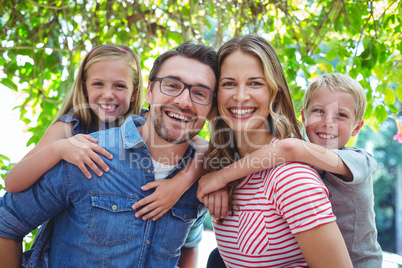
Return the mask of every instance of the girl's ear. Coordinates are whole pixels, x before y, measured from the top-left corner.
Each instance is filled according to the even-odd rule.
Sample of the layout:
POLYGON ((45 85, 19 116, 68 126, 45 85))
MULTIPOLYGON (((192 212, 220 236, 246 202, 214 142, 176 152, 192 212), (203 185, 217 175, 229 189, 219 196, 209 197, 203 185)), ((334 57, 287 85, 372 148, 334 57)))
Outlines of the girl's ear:
POLYGON ((352 136, 356 136, 362 127, 364 123, 364 119, 361 119, 363 120, 359 121, 355 128, 354 128, 352 132, 352 136))
POLYGON ((84 94, 85 97, 88 98, 88 95, 85 82, 82 81, 82 86, 84 94))
POLYGON ((134 102, 135 101, 138 89, 138 86, 135 86, 133 89, 132 96, 130 98, 130 102, 134 102))

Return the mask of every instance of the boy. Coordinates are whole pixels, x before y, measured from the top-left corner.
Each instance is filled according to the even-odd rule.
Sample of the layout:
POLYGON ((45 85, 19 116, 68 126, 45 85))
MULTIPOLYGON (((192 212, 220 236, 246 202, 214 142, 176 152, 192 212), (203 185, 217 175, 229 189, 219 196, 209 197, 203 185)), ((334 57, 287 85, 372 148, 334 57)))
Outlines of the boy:
POLYGON ((210 208, 211 214, 217 217, 226 213, 225 208, 214 207, 214 204, 208 204, 207 194, 223 187, 230 182, 245 177, 250 174, 273 167, 283 162, 294 161, 304 162, 316 167, 329 191, 329 195, 333 210, 355 268, 376 267, 382 267, 382 252, 377 240, 377 231, 375 225, 373 186, 371 174, 376 169, 376 163, 372 155, 361 149, 353 147, 344 147, 352 135, 356 136, 364 123, 363 116, 367 105, 364 90, 360 84, 347 75, 336 73, 322 75, 315 79, 306 91, 303 102, 302 118, 306 133, 311 143, 296 139, 284 139, 252 153, 240 160, 216 172, 207 174, 200 179, 197 196, 200 201, 205 201, 206 208, 210 208))

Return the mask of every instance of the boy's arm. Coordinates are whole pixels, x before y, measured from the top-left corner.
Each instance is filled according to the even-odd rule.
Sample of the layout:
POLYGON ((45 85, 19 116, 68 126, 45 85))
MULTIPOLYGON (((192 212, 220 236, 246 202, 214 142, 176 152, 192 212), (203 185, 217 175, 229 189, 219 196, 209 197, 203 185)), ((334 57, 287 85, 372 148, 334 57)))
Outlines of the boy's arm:
POLYGON ((251 153, 236 162, 231 164, 224 168, 215 172, 209 173, 201 177, 198 188, 197 197, 201 202, 206 194, 213 192, 224 187, 230 182, 257 172, 272 168, 281 163, 294 161, 303 162, 327 171, 341 175, 348 181, 352 180, 352 174, 348 168, 343 162, 337 154, 321 146, 298 139, 292 138, 288 138, 266 146, 251 153))
POLYGON ((69 138, 72 134, 72 123, 65 123, 60 121, 53 124, 46 132, 38 144, 18 163, 10 170, 5 179, 5 186, 8 192, 17 192, 22 191, 33 185, 41 176, 57 164, 61 160, 63 159, 78 166, 89 179, 90 174, 85 165, 86 165, 100 176, 102 173, 95 163, 97 163, 105 171, 109 170, 106 164, 95 152, 97 152, 109 158, 112 156, 105 149, 96 144, 97 140, 87 135, 79 135, 69 138))
POLYGON ((12 239, 3 237, 0 237, 0 257, 1 261, 0 264, 0 268, 17 268, 21 267, 22 249, 22 244, 21 242, 17 242, 12 239))
POLYGON ((206 153, 208 146, 208 142, 200 137, 197 136, 192 139, 196 148, 196 152, 193 160, 171 179, 159 180, 148 183, 140 188, 145 191, 155 188, 155 192, 132 205, 132 209, 142 208, 134 214, 137 218, 142 216, 143 221, 151 218, 155 221, 162 216, 173 207, 183 194, 185 192, 199 179, 204 172, 203 165, 204 154, 206 153))

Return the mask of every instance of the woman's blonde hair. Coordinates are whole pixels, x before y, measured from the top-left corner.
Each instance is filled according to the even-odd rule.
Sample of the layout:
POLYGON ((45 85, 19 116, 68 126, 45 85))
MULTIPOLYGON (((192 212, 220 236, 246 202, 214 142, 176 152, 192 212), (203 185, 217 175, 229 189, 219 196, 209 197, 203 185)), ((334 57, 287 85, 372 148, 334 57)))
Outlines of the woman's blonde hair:
POLYGON ((340 91, 351 94, 355 101, 355 108, 356 124, 362 120, 366 109, 367 104, 367 100, 365 95, 365 91, 361 84, 354 79, 347 75, 339 73, 327 73, 319 76, 310 84, 305 93, 303 100, 303 108, 307 114, 310 107, 310 103, 312 98, 318 89, 323 88, 327 88, 333 91, 340 91))
MULTIPOLYGON (((279 59, 273 47, 264 39, 258 36, 252 35, 247 35, 240 37, 236 37, 225 43, 218 51, 218 58, 219 74, 222 73, 220 69, 224 60, 234 52, 239 51, 258 58, 261 62, 264 70, 265 79, 268 85, 271 97, 267 105, 269 109, 268 124, 269 131, 272 135, 281 139, 292 137, 302 139, 300 132, 301 123, 297 121, 291 96, 287 82, 279 59)), ((211 128, 211 138, 206 165, 206 170, 209 172, 220 169, 239 159, 233 132, 220 116, 217 107, 214 107, 213 114, 215 115, 209 124, 211 128)), ((232 194, 238 183, 237 181, 228 185, 229 189, 230 207, 233 208, 232 198, 232 194)))
MULTIPOLYGON (((70 114, 77 118, 82 126, 89 131, 97 122, 98 118, 93 112, 88 103, 85 90, 85 82, 87 78, 89 68, 95 63, 100 61, 117 60, 121 59, 132 69, 132 78, 135 98, 134 102, 131 103, 127 112, 124 116, 124 120, 129 114, 135 114, 140 115, 143 102, 143 84, 141 72, 140 61, 135 52, 127 46, 108 44, 98 46, 91 50, 81 64, 78 70, 77 76, 58 113, 53 123, 58 121, 63 114, 70 114)), ((117 122, 120 124, 123 122, 117 122)))

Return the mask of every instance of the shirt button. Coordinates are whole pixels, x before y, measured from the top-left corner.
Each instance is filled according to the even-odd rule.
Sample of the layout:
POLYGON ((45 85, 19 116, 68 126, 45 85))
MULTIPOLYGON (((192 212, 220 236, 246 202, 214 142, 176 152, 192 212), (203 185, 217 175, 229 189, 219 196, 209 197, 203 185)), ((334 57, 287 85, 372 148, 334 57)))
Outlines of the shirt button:
POLYGON ((146 240, 146 244, 149 245, 150 244, 150 240, 146 240))
POLYGON ((113 205, 112 208, 112 210, 117 210, 117 205, 113 205))
POLYGON ((144 149, 147 147, 143 144, 142 147, 144 149))
POLYGON ((187 218, 186 214, 184 214, 183 217, 185 220, 187 218))
POLYGON ((149 174, 152 172, 149 168, 146 172, 149 174))

